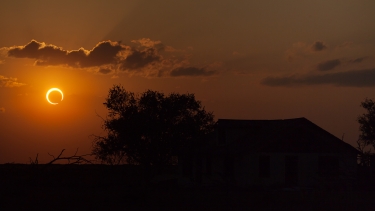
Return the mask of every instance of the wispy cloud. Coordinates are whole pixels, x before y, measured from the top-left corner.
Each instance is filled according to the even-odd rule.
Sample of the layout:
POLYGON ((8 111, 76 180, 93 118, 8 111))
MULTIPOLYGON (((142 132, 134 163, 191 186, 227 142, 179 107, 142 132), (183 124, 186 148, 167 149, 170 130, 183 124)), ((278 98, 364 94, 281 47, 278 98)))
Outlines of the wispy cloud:
POLYGON ((187 67, 179 67, 181 68, 177 68, 171 71, 171 76, 210 76, 216 74, 217 74, 217 72, 212 70, 206 70, 205 68, 187 67))
POLYGON ((108 68, 100 68, 98 72, 103 74, 107 74, 111 72, 112 70, 108 68))
POLYGON ((337 86, 352 87, 375 87, 375 68, 373 69, 369 69, 355 70, 343 72, 339 72, 323 74, 319 75, 294 75, 278 77, 267 77, 263 79, 261 83, 264 85, 276 87, 280 87, 284 86, 285 87, 307 85, 318 85, 329 84, 337 86))
POLYGON ((206 76, 214 74, 204 68, 194 67, 190 66, 187 60, 170 54, 179 52, 170 46, 165 46, 159 41, 154 41, 148 38, 142 38, 142 39, 130 41, 136 45, 132 46, 125 45, 120 42, 104 41, 100 42, 90 50, 81 48, 77 50, 64 50, 63 48, 53 45, 48 45, 43 42, 33 40, 24 46, 18 46, 7 48, 7 53, 8 57, 33 59, 35 65, 42 66, 63 66, 73 68, 87 68, 96 69, 96 72, 103 74, 115 74, 119 72, 127 72, 131 74, 137 74, 149 77, 172 76, 206 76), (166 56, 164 52, 169 52, 166 56))
POLYGON ((322 62, 317 65, 317 69, 320 71, 326 71, 331 70, 333 69, 341 64, 341 61, 339 59, 335 59, 333 60, 329 60, 322 62))
POLYGON ((133 40, 130 42, 134 43, 137 43, 144 47, 151 48, 157 47, 158 48, 164 48, 164 45, 160 42, 162 41, 154 41, 148 38, 142 38, 137 40, 133 40))
POLYGON ((349 60, 350 63, 359 63, 366 59, 366 57, 360 57, 358 58, 349 60))
POLYGON ((7 77, 0 75, 0 87, 5 87, 9 88, 18 87, 26 85, 26 84, 18 82, 17 79, 18 78, 7 77))
POLYGON ((286 52, 286 57, 288 61, 293 61, 295 58, 302 57, 313 54, 314 53, 323 51, 327 49, 329 47, 324 42, 320 41, 315 41, 314 43, 310 44, 303 42, 298 42, 293 44, 291 48, 289 48, 286 52))

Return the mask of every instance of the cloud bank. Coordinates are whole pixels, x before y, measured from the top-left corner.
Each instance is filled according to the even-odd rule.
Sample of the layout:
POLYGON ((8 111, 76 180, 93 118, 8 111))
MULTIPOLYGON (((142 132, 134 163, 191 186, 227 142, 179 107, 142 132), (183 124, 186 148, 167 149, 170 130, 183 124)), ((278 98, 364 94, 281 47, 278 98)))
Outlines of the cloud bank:
POLYGON ((18 82, 17 79, 18 78, 7 77, 0 75, 0 87, 5 87, 9 88, 18 87, 26 85, 26 84, 18 82))
POLYGON ((329 84, 337 86, 348 87, 375 87, 375 68, 373 69, 367 69, 357 70, 342 72, 330 73, 319 75, 295 75, 280 77, 267 77, 263 79, 261 83, 266 86, 279 87, 286 87, 306 85, 318 85, 329 84))
POLYGON ((213 70, 207 70, 203 68, 189 66, 187 60, 179 59, 175 56, 167 56, 163 53, 167 51, 170 53, 175 51, 171 51, 172 47, 166 47, 159 41, 154 41, 147 38, 130 41, 137 46, 130 46, 120 43, 122 42, 103 41, 94 46, 91 50, 81 49, 68 51, 54 45, 48 45, 43 42, 33 40, 24 46, 17 46, 8 48, 7 56, 15 58, 26 58, 33 59, 38 66, 63 66, 73 68, 95 68, 97 73, 106 74, 120 72, 125 72, 147 76, 210 76, 217 72, 213 70))

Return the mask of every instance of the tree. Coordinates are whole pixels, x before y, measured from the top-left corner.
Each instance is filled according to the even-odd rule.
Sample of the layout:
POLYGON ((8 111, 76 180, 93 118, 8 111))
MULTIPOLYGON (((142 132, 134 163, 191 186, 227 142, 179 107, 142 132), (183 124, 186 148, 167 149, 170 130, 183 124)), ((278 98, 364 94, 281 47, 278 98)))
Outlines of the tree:
POLYGON ((204 136, 212 132, 215 124, 214 117, 212 112, 206 112, 200 101, 196 100, 194 94, 182 94, 172 93, 167 96, 160 92, 149 90, 139 95, 126 91, 121 85, 115 85, 110 90, 104 104, 108 110, 108 115, 103 124, 103 129, 107 132, 107 136, 94 136, 93 148, 92 152, 97 158, 103 162, 111 164, 118 164, 123 163, 159 166, 176 163, 175 157, 181 149, 191 149, 204 143, 204 136))
POLYGON ((358 117, 358 123, 360 124, 360 128, 359 128, 361 133, 359 138, 360 138, 361 143, 362 141, 366 146, 371 145, 375 148, 375 103, 373 100, 369 99, 366 98, 364 102, 361 102, 361 106, 367 111, 366 113, 358 117))
POLYGON ((371 149, 367 150, 365 149, 369 146, 371 146, 375 148, 375 103, 373 100, 369 99, 365 99, 365 101, 361 102, 361 105, 367 112, 358 117, 358 122, 360 125, 359 129, 361 133, 357 142, 358 147, 357 148, 361 153, 360 157, 359 158, 359 164, 362 166, 369 166, 370 164, 370 159, 372 155, 371 149))

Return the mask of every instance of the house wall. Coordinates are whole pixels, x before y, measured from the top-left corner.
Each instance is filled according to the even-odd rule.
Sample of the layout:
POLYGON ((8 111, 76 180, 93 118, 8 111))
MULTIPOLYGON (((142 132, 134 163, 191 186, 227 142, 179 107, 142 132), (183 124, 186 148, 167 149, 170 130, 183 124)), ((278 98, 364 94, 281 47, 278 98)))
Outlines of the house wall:
POLYGON ((235 185, 239 187, 262 186, 286 186, 286 156, 298 158, 297 166, 298 182, 291 186, 306 187, 325 189, 329 188, 336 189, 350 189, 354 188, 356 184, 357 168, 356 155, 347 154, 321 153, 252 153, 244 155, 235 156, 231 162, 233 173, 228 175, 226 164, 228 164, 228 159, 227 155, 219 154, 201 157, 199 165, 195 161, 192 167, 192 177, 185 177, 189 181, 204 185, 226 184, 229 181, 231 185, 235 185), (338 176, 330 177, 322 177, 321 174, 319 164, 320 157, 328 157, 337 157, 339 165, 339 172, 338 176), (270 156, 270 176, 265 178, 260 176, 260 165, 259 167, 260 156, 266 156, 270 156))
POLYGON ((225 145, 230 143, 240 137, 246 134, 247 131, 245 129, 241 128, 219 128, 221 129, 216 132, 218 143, 216 144, 221 145, 225 145))
POLYGON ((238 186, 249 186, 258 185, 262 186, 267 185, 275 185, 280 184, 280 185, 284 184, 285 180, 285 161, 284 161, 286 154, 280 153, 266 154, 268 153, 253 153, 255 154, 244 155, 237 160, 235 170, 235 175, 236 182, 238 186), (270 156, 270 173, 269 177, 264 178, 260 177, 260 171, 259 162, 260 156, 270 156))
POLYGON ((345 188, 349 189, 353 189, 357 187, 358 172, 357 155, 355 154, 351 155, 340 156, 340 168, 342 172, 342 175, 340 179, 342 183, 343 183, 347 186, 345 188))
POLYGON ((213 155, 211 158, 211 165, 210 163, 211 169, 211 175, 206 175, 208 176, 207 181, 209 183, 223 183, 225 182, 224 173, 225 175, 224 169, 225 157, 223 156, 217 155, 213 155))
POLYGON ((346 155, 344 156, 339 154, 305 153, 255 153, 241 156, 234 162, 235 168, 235 181, 237 185, 242 187, 251 186, 261 186, 276 185, 285 186, 285 171, 286 173, 285 160, 286 156, 296 156, 298 159, 298 182, 297 186, 306 187, 315 187, 321 185, 325 185, 319 173, 319 157, 324 156, 336 156, 339 160, 340 175, 336 182, 338 186, 344 184, 345 184, 345 188, 349 188, 355 179, 357 166, 355 157, 346 155), (259 172, 259 158, 263 155, 270 155, 270 173, 269 177, 265 178, 260 177, 259 172))
POLYGON ((372 189, 375 190, 375 155, 372 155, 370 159, 370 167, 369 172, 370 170, 369 175, 370 176, 369 183, 370 187, 374 188, 372 189))

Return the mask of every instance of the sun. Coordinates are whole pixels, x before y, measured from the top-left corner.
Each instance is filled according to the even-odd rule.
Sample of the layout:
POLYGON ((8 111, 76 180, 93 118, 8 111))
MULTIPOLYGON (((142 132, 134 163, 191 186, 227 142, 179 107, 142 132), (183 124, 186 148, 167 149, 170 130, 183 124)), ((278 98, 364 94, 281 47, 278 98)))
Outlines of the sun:
POLYGON ((56 91, 60 93, 61 95, 61 102, 63 99, 63 93, 60 89, 56 88, 51 88, 51 90, 50 88, 46 94, 46 98, 49 103, 53 105, 57 105, 58 103, 51 102, 49 99, 49 94, 54 91, 56 91))

